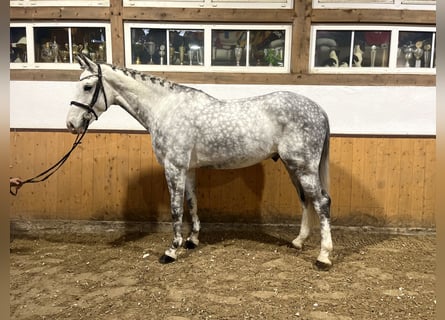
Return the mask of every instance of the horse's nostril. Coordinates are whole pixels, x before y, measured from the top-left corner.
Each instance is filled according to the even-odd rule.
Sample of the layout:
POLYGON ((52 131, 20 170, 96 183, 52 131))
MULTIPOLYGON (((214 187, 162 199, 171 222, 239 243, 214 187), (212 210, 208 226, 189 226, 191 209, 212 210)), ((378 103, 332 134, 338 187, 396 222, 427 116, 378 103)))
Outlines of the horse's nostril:
POLYGON ((74 131, 75 128, 73 123, 70 121, 68 121, 66 125, 67 125, 67 127, 70 131, 74 131))

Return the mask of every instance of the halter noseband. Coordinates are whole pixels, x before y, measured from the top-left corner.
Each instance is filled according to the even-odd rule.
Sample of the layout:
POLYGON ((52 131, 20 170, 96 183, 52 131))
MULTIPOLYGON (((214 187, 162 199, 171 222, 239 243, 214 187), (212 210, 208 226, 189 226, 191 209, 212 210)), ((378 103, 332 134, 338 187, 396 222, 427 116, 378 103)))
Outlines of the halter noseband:
POLYGON ((87 110, 90 115, 92 113, 95 117, 97 121, 98 117, 96 113, 93 108, 97 101, 100 91, 102 91, 105 103, 105 110, 109 109, 108 108, 108 105, 106 96, 102 80, 102 74, 101 67, 98 63, 97 65, 98 69, 98 73, 90 75, 79 80, 81 81, 88 78, 96 76, 98 77, 98 79, 92 99, 89 105, 79 102, 75 101, 71 101, 70 104, 87 110))

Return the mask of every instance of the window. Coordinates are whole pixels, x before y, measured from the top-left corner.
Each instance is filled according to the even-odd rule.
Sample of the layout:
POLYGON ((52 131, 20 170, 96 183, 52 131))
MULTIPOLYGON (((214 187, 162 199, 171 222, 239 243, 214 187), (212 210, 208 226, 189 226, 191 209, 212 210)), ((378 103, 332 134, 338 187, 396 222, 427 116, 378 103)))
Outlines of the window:
POLYGON ((431 27, 371 26, 359 26, 353 27, 337 25, 332 26, 320 26, 314 25, 312 29, 310 67, 312 72, 319 73, 418 73, 435 74, 436 49, 435 28, 431 27))
POLYGON ((109 25, 102 23, 32 23, 12 23, 10 29, 10 68, 14 69, 23 68, 64 69, 77 69, 78 65, 75 61, 75 54, 82 53, 90 57, 93 61, 102 62, 111 62, 111 46, 107 44, 107 39, 111 38, 109 25))
POLYGON ((140 70, 179 71, 186 71, 204 72, 208 71, 231 72, 259 72, 286 73, 290 71, 290 54, 291 26, 261 25, 238 26, 234 25, 198 25, 188 24, 184 25, 172 24, 167 25, 126 23, 124 27, 126 53, 126 66, 140 70))
POLYGON ((132 6, 141 7, 168 7, 191 8, 201 7, 204 8, 239 8, 262 9, 268 8, 288 9, 293 7, 293 0, 167 0, 163 1, 153 0, 123 0, 123 5, 128 7, 132 6))
POLYGON ((370 9, 374 8, 391 9, 424 10, 436 10, 436 0, 313 0, 313 7, 316 8, 361 8, 370 9))

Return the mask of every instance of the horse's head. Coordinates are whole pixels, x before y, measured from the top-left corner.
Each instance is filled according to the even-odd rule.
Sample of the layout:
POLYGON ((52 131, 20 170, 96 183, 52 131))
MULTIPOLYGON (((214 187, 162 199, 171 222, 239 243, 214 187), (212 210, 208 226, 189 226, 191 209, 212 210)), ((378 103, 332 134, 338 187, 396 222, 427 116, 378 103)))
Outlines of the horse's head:
POLYGON ((75 56, 84 72, 83 71, 80 77, 80 81, 77 87, 76 98, 75 100, 71 101, 71 106, 68 113, 66 121, 67 127, 72 133, 84 132, 92 121, 97 120, 100 115, 107 110, 108 106, 107 96, 105 92, 101 66, 95 63, 87 57, 83 55, 75 56))

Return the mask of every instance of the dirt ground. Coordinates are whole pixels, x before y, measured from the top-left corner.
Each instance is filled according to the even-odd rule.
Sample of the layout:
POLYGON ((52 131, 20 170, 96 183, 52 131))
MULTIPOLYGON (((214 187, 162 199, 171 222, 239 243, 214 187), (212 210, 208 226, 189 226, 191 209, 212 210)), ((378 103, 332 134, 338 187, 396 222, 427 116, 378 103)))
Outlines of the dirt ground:
POLYGON ((254 230, 248 231, 202 230, 200 247, 194 250, 182 250, 178 261, 168 265, 161 265, 157 260, 170 243, 172 234, 163 232, 131 234, 125 236, 109 234, 72 234, 17 237, 10 243, 10 319, 151 319, 174 320, 201 319, 435 319, 435 267, 436 247, 434 234, 412 235, 376 234, 363 231, 333 230, 334 253, 333 258, 334 265, 330 271, 318 271, 313 265, 319 250, 319 237, 312 235, 302 253, 288 246, 298 230, 284 229, 269 231, 254 230))

